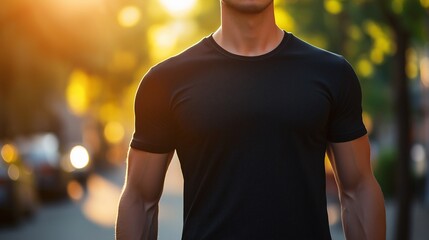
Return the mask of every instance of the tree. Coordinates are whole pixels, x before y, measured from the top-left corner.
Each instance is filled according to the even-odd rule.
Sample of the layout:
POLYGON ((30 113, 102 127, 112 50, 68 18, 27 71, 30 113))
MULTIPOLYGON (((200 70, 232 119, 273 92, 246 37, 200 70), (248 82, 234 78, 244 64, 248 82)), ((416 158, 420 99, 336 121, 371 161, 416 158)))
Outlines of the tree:
POLYGON ((410 152, 412 139, 411 128, 412 130, 411 121, 410 101, 409 92, 409 83, 406 71, 407 59, 407 52, 411 45, 412 41, 421 40, 425 37, 424 18, 428 17, 425 13, 423 7, 423 1, 412 0, 406 1, 394 1, 378 0, 377 3, 386 23, 392 31, 396 44, 396 52, 393 58, 393 72, 394 101, 397 123, 397 130, 398 134, 397 138, 398 156, 399 161, 397 167, 398 176, 397 181, 397 196, 399 205, 396 224, 396 231, 395 236, 397 240, 409 239, 410 235, 410 212, 411 198, 413 194, 411 190, 412 181, 410 165, 410 152))

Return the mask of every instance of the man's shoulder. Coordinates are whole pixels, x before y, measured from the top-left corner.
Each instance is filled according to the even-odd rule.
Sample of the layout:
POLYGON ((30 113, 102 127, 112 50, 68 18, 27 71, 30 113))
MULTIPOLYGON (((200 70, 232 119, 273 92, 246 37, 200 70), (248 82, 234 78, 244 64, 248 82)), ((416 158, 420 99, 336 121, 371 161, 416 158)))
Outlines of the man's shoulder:
POLYGON ((341 55, 322 48, 316 46, 301 39, 297 37, 293 37, 292 41, 290 41, 290 46, 288 50, 290 55, 294 61, 296 69, 303 71, 308 71, 308 68, 312 70, 311 72, 319 76, 325 76, 326 81, 334 82, 337 84, 340 82, 347 82, 346 79, 358 79, 350 63, 341 55))
POLYGON ((312 44, 296 36, 292 36, 292 40, 290 44, 291 44, 289 51, 290 51, 295 55, 309 60, 311 59, 319 63, 331 64, 338 65, 342 65, 345 60, 343 56, 312 44))

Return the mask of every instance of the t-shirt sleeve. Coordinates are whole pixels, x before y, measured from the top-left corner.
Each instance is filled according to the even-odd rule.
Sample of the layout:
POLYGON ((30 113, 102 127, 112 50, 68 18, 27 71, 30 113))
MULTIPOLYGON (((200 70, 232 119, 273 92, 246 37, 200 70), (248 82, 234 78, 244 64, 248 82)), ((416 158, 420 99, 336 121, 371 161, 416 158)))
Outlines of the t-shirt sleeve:
POLYGON ((356 139, 366 134, 367 132, 362 120, 362 105, 361 107, 362 97, 361 88, 357 77, 354 71, 348 62, 344 59, 342 59, 342 72, 341 78, 337 82, 339 87, 338 92, 334 100, 333 108, 331 114, 328 135, 328 140, 331 142, 344 142, 356 139))
POLYGON ((170 96, 168 92, 168 86, 164 85, 165 81, 151 70, 145 75, 138 88, 135 99, 134 112, 135 110, 135 130, 130 145, 132 148, 155 153, 166 153, 175 149, 175 130, 172 115, 170 109, 170 96))

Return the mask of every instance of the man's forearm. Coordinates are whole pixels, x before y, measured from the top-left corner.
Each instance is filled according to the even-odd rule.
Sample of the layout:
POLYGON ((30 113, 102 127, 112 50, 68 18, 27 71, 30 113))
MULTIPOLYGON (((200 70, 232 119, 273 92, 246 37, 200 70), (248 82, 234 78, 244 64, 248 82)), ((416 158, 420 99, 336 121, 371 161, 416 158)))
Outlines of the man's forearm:
POLYGON ((382 193, 378 184, 373 176, 368 176, 355 190, 349 191, 345 191, 341 194, 342 216, 344 231, 347 240, 384 240, 386 237, 386 225, 384 199, 382 193))
POLYGON ((116 225, 116 240, 157 240, 158 224, 158 203, 146 203, 139 197, 124 191, 121 197, 118 210, 118 215, 116 225))

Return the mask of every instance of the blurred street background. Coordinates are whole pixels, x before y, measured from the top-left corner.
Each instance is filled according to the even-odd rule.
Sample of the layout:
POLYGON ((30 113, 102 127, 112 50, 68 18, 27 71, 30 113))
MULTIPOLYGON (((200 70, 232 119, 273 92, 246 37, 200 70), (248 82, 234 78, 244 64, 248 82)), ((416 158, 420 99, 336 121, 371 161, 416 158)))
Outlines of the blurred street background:
MULTIPOLYGON (((124 180, 126 155, 133 128, 133 102, 136 89, 142 77, 152 65, 180 52, 217 29, 220 23, 219 1, 176 0, 4 0, 0 9, 0 239, 10 240, 33 239, 113 239, 117 204, 124 180)), ((345 56, 353 66, 360 80, 363 93, 363 118, 371 139, 373 169, 385 195, 388 223, 388 239, 407 240, 428 240, 429 231, 429 0, 275 0, 277 22, 280 27, 317 46, 345 56)), ((161 203, 159 240, 180 240, 182 219, 182 182, 179 162, 176 156, 170 166, 161 203)), ((336 185, 330 165, 326 162, 328 211, 333 240, 343 239, 336 185)))

